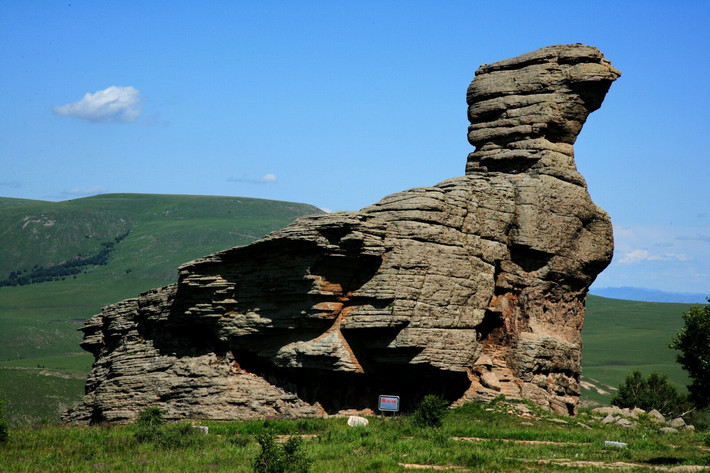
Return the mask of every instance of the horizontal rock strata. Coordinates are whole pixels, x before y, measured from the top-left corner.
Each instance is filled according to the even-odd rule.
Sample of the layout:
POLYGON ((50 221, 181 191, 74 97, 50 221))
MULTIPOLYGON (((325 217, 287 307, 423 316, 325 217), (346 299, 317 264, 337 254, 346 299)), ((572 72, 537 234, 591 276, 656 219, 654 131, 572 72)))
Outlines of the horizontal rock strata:
POLYGON ((403 407, 412 406, 427 393, 440 394, 454 403, 503 395, 527 399, 559 413, 575 414, 578 402, 584 301, 589 286, 612 259, 613 241, 609 217, 591 201, 582 177, 576 170, 572 146, 588 114, 599 107, 609 87, 619 74, 596 48, 580 45, 551 46, 516 58, 480 67, 468 90, 469 140, 477 149, 469 156, 465 176, 395 194, 361 211, 304 218, 248 246, 232 248, 181 266, 178 283, 105 308, 85 324, 83 348, 96 356, 83 401, 64 416, 68 422, 132 421, 147 406, 160 406, 168 418, 239 419, 272 416, 313 416, 375 407, 378 394, 400 395, 403 407))

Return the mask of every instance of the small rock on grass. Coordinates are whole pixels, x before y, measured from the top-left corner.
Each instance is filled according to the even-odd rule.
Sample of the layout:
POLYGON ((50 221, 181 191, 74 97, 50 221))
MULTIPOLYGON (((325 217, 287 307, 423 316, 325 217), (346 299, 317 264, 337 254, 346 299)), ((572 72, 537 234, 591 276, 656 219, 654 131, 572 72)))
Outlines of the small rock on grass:
POLYGON ((366 418, 358 416, 349 416, 347 423, 350 427, 364 427, 368 426, 369 422, 366 418))
POLYGON ((616 420, 615 424, 618 425, 622 427, 626 427, 628 428, 633 427, 637 424, 625 418, 620 418, 616 420))
POLYGON ((665 422, 665 418, 658 410, 654 409, 650 411, 649 410, 648 414, 657 421, 660 422, 665 422))
POLYGON ((670 421, 669 424, 672 427, 677 428, 681 428, 685 426, 686 424, 684 420, 682 418, 678 417, 670 421))

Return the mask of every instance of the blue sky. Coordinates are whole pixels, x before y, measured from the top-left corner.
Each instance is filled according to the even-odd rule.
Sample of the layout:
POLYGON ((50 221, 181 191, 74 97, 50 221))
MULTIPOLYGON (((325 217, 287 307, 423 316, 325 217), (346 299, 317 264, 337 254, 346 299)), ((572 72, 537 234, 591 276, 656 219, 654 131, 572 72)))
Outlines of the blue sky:
POLYGON ((355 210, 406 188, 430 185, 463 173, 468 152, 465 92, 478 66, 553 44, 582 42, 598 47, 623 74, 611 89, 601 109, 590 116, 575 146, 578 167, 587 180, 593 199, 613 217, 617 250, 612 265, 597 279, 596 286, 632 286, 680 292, 710 293, 710 154, 706 142, 710 120, 710 1, 644 2, 309 1, 200 2, 180 1, 1 1, 0 8, 0 196, 57 201, 108 192, 157 193, 245 196, 311 203, 328 210, 355 210))

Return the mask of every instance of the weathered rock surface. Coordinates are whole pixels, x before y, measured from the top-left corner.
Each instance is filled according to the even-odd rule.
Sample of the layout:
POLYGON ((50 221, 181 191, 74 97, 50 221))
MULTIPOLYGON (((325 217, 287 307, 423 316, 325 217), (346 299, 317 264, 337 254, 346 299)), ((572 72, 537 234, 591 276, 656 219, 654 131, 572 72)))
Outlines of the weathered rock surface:
POLYGON ((97 357, 82 402, 64 416, 67 421, 131 421, 144 406, 161 406, 167 418, 237 419, 270 416, 310 416, 375 406, 378 394, 400 394, 405 410, 428 393, 440 393, 453 403, 501 395, 529 399, 556 412, 575 414, 580 390, 581 332, 587 288, 612 259, 613 241, 610 219, 591 200, 574 162, 573 144, 588 114, 599 107, 611 83, 620 75, 596 48, 561 44, 479 68, 467 94, 470 121, 469 140, 477 149, 468 158, 465 176, 392 195, 361 211, 305 218, 250 245, 229 249, 180 266, 178 283, 108 307, 85 324, 83 347, 97 357))

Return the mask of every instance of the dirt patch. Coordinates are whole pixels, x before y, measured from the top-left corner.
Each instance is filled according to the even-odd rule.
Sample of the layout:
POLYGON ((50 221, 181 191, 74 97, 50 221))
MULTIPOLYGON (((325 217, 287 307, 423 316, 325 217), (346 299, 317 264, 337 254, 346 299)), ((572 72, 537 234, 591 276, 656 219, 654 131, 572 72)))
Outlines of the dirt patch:
POLYGON ((454 469, 452 470, 466 471, 467 469, 463 467, 450 465, 445 466, 437 465, 410 464, 402 463, 397 464, 407 469, 419 469, 442 470, 449 470, 454 469))
POLYGON ((590 445, 590 443, 566 442, 531 440, 505 439, 478 438, 480 437, 452 437, 453 440, 462 441, 494 441, 511 442, 524 444, 539 445, 590 445))
POLYGON ((683 465, 671 467, 661 466, 651 466, 646 464, 642 464, 626 462, 614 462, 592 461, 565 459, 541 459, 537 460, 523 459, 516 459, 524 462, 550 464, 568 467, 574 467, 578 468, 589 467, 607 470, 628 470, 634 468, 651 468, 657 471, 682 472, 687 472, 706 471, 710 468, 706 466, 696 465, 683 465))

